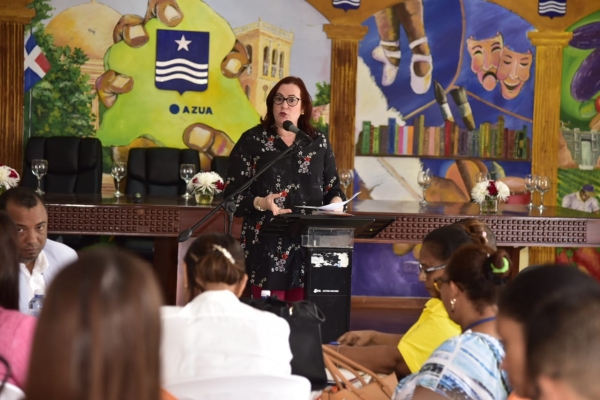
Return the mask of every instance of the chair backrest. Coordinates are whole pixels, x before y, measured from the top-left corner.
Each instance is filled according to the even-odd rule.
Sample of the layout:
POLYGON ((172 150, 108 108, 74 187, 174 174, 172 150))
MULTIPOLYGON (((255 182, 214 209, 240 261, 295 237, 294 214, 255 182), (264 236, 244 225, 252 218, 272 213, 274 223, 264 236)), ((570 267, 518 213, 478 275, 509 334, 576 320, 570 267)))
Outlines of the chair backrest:
POLYGON ((165 386, 165 389, 179 400, 236 400, 240 399, 249 400, 309 400, 311 391, 310 383, 306 378, 293 375, 283 376, 248 375, 246 376, 238 376, 202 379, 165 386))
POLYGON ((197 172, 200 172, 200 160, 198 151, 191 149, 182 149, 162 147, 154 148, 132 148, 129 152, 128 161, 127 182, 125 192, 127 194, 132 194, 139 193, 143 195, 162 196, 175 196, 184 194, 186 189, 185 183, 180 176, 180 166, 185 163, 194 164, 197 172))
POLYGON ((25 398, 25 394, 24 393, 21 389, 14 385, 9 383, 6 383, 1 393, 0 394, 0 400, 20 400, 25 398))
POLYGON ((37 179, 31 171, 31 162, 35 159, 46 159, 48 163, 48 173, 42 179, 42 189, 48 193, 72 193, 83 194, 88 193, 97 194, 101 193, 102 181, 102 146, 100 140, 96 138, 64 137, 31 137, 26 144, 23 173, 21 185, 32 188, 37 188, 37 179))

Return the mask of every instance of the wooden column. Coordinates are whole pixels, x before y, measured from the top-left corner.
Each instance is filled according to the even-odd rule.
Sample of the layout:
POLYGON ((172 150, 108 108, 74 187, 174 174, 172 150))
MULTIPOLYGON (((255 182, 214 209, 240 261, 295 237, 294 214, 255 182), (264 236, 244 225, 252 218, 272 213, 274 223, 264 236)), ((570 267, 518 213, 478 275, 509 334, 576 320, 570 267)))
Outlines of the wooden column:
POLYGON ((358 45, 369 29, 360 25, 345 25, 329 24, 324 26, 324 30, 332 42, 331 67, 331 93, 330 110, 329 137, 336 156, 337 167, 353 169, 354 163, 355 143, 354 139, 355 133, 355 122, 357 75, 358 45))
POLYGON ((32 0, 0 0, 0 164, 6 164, 22 173, 23 143, 23 110, 24 88, 24 28, 35 14, 35 10, 26 8, 32 0))
MULTIPOLYGON (((532 174, 545 175, 551 179, 552 185, 549 191, 544 195, 544 206, 555 206, 557 201, 558 165, 558 147, 560 131, 560 104, 562 84, 562 65, 563 51, 572 37, 572 32, 532 31, 527 34, 536 49, 536 54, 532 148, 532 174)), ((533 247, 529 249, 530 265, 555 262, 555 249, 550 247, 533 247)), ((539 202, 539 194, 535 202, 539 202)))

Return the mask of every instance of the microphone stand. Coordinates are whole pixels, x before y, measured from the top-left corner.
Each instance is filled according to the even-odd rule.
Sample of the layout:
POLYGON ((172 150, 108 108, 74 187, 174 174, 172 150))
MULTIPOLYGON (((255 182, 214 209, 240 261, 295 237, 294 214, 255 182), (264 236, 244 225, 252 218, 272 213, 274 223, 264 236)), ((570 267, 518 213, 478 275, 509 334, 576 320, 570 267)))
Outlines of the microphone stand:
POLYGON ((234 198, 244 191, 261 175, 277 162, 285 157, 295 150, 301 150, 300 143, 305 139, 300 135, 296 135, 298 136, 294 143, 290 146, 276 158, 268 163, 262 168, 252 177, 238 189, 230 195, 228 196, 220 203, 214 209, 195 224, 191 228, 183 230, 178 237, 178 242, 185 242, 190 238, 194 231, 223 207, 229 215, 229 234, 231 234, 233 221, 233 216, 236 209, 234 198))

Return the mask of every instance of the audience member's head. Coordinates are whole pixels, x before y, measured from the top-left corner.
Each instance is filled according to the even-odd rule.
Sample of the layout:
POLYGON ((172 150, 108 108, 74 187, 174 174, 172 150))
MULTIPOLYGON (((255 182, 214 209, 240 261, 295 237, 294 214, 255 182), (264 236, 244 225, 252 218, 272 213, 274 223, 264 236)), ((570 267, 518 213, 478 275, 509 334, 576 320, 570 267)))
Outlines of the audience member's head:
POLYGON ((505 252, 501 250, 496 252, 490 247, 480 244, 473 244, 463 246, 454 252, 445 270, 444 275, 434 282, 441 293, 442 300, 451 318, 464 329, 473 319, 493 309, 494 315, 499 292, 505 283, 510 271, 510 262, 505 252))
POLYGON ((186 287, 186 294, 188 302, 204 291, 213 290, 229 290, 240 297, 245 287, 248 278, 246 274, 244 253, 239 242, 230 235, 219 233, 207 233, 197 237, 189 248, 184 258, 185 266, 185 275, 184 280, 186 287))
POLYGON ((47 225, 48 217, 45 204, 42 198, 32 189, 20 186, 8 190, 0 196, 0 210, 6 211, 14 222, 17 228, 20 254, 20 262, 25 264, 31 272, 36 259, 45 246, 47 235, 47 225))
POLYGON ((504 344, 506 353, 503 363, 503 367, 508 373, 514 391, 518 396, 527 397, 532 397, 532 386, 527 377, 526 349, 527 323, 531 318, 534 311, 541 303, 558 292, 595 290, 598 285, 592 278, 575 268, 561 265, 542 265, 528 267, 517 275, 505 289, 499 298, 498 330, 504 344))
POLYGON ((444 275, 444 270, 453 253, 463 245, 476 243, 481 244, 485 244, 485 238, 478 232, 469 229, 470 221, 463 224, 453 224, 437 228, 427 234, 423 241, 419 256, 419 261, 421 265, 419 277, 432 297, 439 298, 439 293, 434 285, 434 281, 444 275))
POLYGON ((0 307, 7 309, 19 310, 19 253, 16 226, 6 212, 0 211, 0 303, 0 307))
POLYGON ((484 244, 493 249, 494 251, 497 250, 496 238, 494 233, 489 226, 482 221, 478 219, 474 218, 466 218, 455 223, 456 225, 460 225, 464 227, 468 232, 477 236, 482 236, 485 242, 484 244))
POLYGON ((134 256, 124 252, 108 248, 102 248, 81 253, 79 260, 62 270, 50 285, 36 331, 26 389, 26 400, 131 400, 158 400, 160 388, 159 362, 161 293, 150 265, 134 256))
POLYGON ((600 284, 595 287, 589 287, 555 293, 535 310, 527 322, 527 351, 528 373, 535 388, 534 397, 542 400, 600 400, 600 381, 597 374, 600 369, 600 284))

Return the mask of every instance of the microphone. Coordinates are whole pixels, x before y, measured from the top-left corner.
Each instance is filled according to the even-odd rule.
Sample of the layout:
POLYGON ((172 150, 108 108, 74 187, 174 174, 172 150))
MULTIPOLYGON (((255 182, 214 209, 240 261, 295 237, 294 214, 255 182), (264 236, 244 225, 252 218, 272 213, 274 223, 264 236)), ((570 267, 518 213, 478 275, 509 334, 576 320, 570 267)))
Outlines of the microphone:
POLYGON ((313 140, 310 136, 300 129, 294 125, 291 121, 287 120, 285 121, 284 121, 282 125, 285 130, 295 133, 297 136, 297 138, 295 142, 298 146, 303 142, 305 143, 305 146, 312 144, 313 140))

